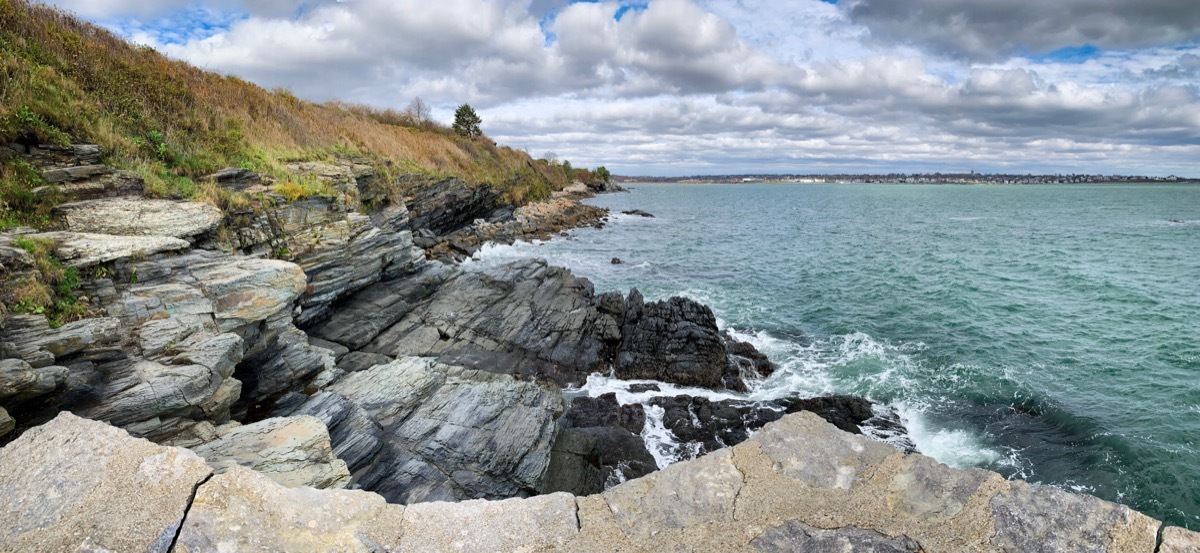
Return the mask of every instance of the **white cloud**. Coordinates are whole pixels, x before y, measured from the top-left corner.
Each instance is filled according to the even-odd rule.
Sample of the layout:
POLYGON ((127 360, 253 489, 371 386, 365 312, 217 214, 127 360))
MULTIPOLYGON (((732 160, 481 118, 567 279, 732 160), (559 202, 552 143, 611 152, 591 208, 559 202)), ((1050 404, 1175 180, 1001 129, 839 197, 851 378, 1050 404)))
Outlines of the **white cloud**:
MULTIPOLYGON (((1031 32, 1024 17, 981 7, 988 3, 900 0, 889 8, 876 0, 856 0, 848 9, 817 0, 652 0, 617 19, 620 1, 568 3, 562 0, 238 1, 208 2, 210 23, 185 33, 162 17, 184 20, 184 2, 60 1, 195 65, 244 77, 319 100, 336 98, 402 108, 415 94, 436 105, 435 115, 447 116, 457 102, 475 103, 484 118, 484 131, 501 141, 539 153, 551 150, 582 164, 605 164, 628 173, 897 170, 956 168, 1034 170, 1038 168, 1160 174, 1196 171, 1192 160, 1200 158, 1200 45, 1171 43, 1172 36, 1187 36, 1190 18, 1153 3, 1150 16, 1116 10, 1059 32, 1031 32), (1086 31, 1115 45, 1133 46, 1151 39, 1129 26, 1146 21, 1184 34, 1160 32, 1154 46, 1099 50, 1080 60, 1006 55, 1006 51, 1055 47, 1086 31), (932 10, 934 25, 954 25, 963 35, 941 45, 911 26, 910 10, 932 10), (1021 48, 998 43, 988 32, 1004 26, 1021 48), (987 49, 989 64, 965 59, 987 49)), ((1091 0, 1067 0, 1057 9, 1037 8, 1047 22, 1091 0)))

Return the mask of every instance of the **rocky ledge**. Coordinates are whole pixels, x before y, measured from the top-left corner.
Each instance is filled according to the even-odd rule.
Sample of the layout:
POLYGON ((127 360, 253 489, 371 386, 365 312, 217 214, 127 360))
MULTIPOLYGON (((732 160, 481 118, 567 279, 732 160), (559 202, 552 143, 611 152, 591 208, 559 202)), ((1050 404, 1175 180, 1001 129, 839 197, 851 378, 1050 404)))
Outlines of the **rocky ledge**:
POLYGON ((840 431, 811 413, 792 414, 770 424, 743 443, 583 498, 560 492, 527 499, 398 505, 370 492, 287 487, 255 471, 236 466, 218 475, 199 457, 187 449, 158 446, 101 423, 63 414, 0 449, 0 543, 16 551, 174 551, 195 553, 225 551, 534 551, 609 552, 696 551, 763 552, 808 551, 952 552, 971 551, 1042 552, 1073 551, 1169 553, 1197 550, 1200 535, 1180 528, 1162 528, 1161 523, 1121 505, 1053 488, 1012 481, 982 470, 954 470, 918 454, 905 454, 888 446, 840 431))

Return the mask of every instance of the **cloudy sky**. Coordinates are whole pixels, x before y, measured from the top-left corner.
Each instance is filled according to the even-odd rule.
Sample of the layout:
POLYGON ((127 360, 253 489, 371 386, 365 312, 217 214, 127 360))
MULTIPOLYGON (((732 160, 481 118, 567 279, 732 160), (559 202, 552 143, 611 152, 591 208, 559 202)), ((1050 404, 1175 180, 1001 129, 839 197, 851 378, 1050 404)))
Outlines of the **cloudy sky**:
POLYGON ((578 165, 606 165, 616 173, 650 175, 947 171, 1073 172, 1200 176, 1200 9, 1193 0, 671 0, 582 2, 541 0, 55 0, 56 4, 181 60, 319 101, 331 98, 401 109, 417 95, 435 107, 435 116, 448 123, 455 105, 469 101, 483 117, 483 131, 498 141, 540 155, 550 150, 578 165))

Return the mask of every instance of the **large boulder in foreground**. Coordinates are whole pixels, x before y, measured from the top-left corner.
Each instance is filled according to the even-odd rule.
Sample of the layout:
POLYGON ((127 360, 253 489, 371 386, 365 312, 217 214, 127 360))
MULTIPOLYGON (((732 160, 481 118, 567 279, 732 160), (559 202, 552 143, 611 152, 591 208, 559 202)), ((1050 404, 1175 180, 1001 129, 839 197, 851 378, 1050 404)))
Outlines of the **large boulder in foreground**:
POLYGON ((189 553, 203 553, 221 551, 374 551, 381 544, 399 545, 403 532, 404 506, 387 504, 382 497, 368 492, 285 487, 265 476, 241 467, 236 467, 212 479, 199 489, 186 521, 180 532, 176 550, 189 553))
POLYGON ((211 475, 211 469, 195 454, 183 449, 162 447, 129 436, 120 429, 64 413, 47 424, 32 429, 0 451, 0 544, 7 551, 168 551, 188 509, 197 486, 211 475))

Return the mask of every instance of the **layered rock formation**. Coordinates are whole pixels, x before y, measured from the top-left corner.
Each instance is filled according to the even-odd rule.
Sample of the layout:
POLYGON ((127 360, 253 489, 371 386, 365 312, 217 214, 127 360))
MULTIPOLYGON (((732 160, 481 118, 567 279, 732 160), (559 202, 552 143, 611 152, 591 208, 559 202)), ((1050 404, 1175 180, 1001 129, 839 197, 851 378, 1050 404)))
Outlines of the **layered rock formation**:
POLYGON ((809 412, 783 417, 740 445, 621 484, 600 495, 578 497, 563 493, 495 502, 388 504, 381 496, 364 491, 291 489, 240 466, 209 479, 209 468, 187 450, 161 447, 125 436, 122 431, 66 414, 28 433, 0 452, 0 542, 20 550, 57 551, 424 551, 725 551, 736 552, 837 551, 957 552, 964 551, 1101 551, 1115 553, 1193 550, 1200 534, 1162 524, 1126 507, 1048 487, 1008 481, 984 470, 957 470, 839 430, 809 412))
MULTIPOLYGON (((236 168, 212 175, 213 184, 270 200, 219 215, 207 204, 140 198, 137 178, 100 165, 98 150, 81 147, 23 149, 45 169, 46 179, 77 200, 57 210, 63 231, 41 234, 25 228, 0 235, 0 273, 32 278, 37 264, 13 242, 18 234, 54 241, 63 262, 79 271, 92 317, 52 329, 45 316, 0 314, 0 443, 12 442, 0 451, 0 544, 20 550, 74 551, 351 550, 782 550, 856 547, 880 550, 1136 550, 1152 542, 1157 523, 1126 508, 1052 489, 1005 482, 995 474, 952 470, 901 451, 912 447, 899 438, 890 446, 841 433, 803 410, 813 411, 845 431, 902 435, 895 414, 859 398, 789 398, 765 404, 681 396, 622 406, 613 395, 564 401, 563 390, 597 372, 716 390, 746 390, 746 380, 770 375, 774 365, 751 346, 719 333, 711 309, 684 298, 647 303, 638 292, 596 294, 590 282, 535 259, 492 268, 426 262, 426 255, 457 260, 485 241, 540 237, 570 225, 600 224, 602 214, 560 196, 541 206, 504 207, 493 190, 451 180, 410 185, 411 213, 361 160, 300 163, 291 168, 328 184, 331 195, 288 202, 267 188, 270 179, 236 168), (649 430, 670 433, 688 462, 668 467, 647 448, 649 430), (130 435, 196 451, 155 446, 130 435)), ((1186 547, 1196 535, 1168 529, 1163 547, 1186 547)))
POLYGON ((557 389, 503 375, 450 366, 421 358, 405 357, 393 362, 349 374, 322 392, 307 398, 294 407, 282 406, 283 412, 316 416, 330 427, 334 448, 356 474, 354 486, 375 491, 393 502, 451 501, 477 498, 496 499, 527 495, 537 487, 548 462, 555 420, 562 410, 562 396, 557 389))

